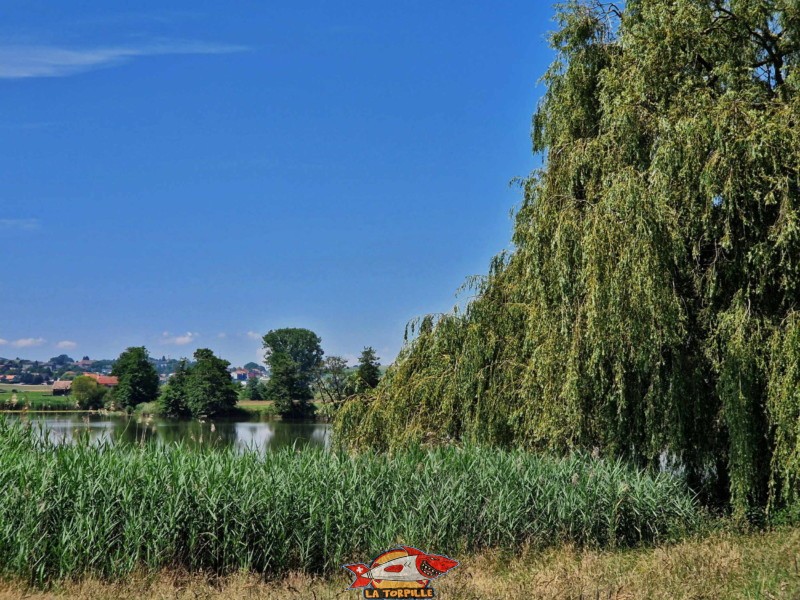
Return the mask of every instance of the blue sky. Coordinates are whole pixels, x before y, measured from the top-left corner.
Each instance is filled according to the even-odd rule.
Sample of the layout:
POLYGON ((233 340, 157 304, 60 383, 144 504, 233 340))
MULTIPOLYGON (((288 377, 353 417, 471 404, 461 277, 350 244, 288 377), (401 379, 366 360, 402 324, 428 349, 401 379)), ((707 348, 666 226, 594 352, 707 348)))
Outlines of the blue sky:
POLYGON ((451 309, 465 277, 486 272, 490 257, 510 244, 510 211, 520 200, 520 191, 508 185, 513 177, 526 175, 536 164, 530 150, 530 117, 543 90, 537 82, 552 58, 545 36, 554 27, 550 3, 525 1, 491 2, 137 2, 135 9, 104 1, 5 0, 0 27, 0 244, 4 274, 0 280, 0 356, 44 359, 65 352, 73 356, 114 357, 127 346, 146 345, 153 355, 188 356, 198 347, 209 347, 237 365, 260 357, 260 335, 279 326, 309 327, 321 335, 326 353, 354 357, 368 344, 388 363, 401 348, 405 323, 419 315, 451 309))

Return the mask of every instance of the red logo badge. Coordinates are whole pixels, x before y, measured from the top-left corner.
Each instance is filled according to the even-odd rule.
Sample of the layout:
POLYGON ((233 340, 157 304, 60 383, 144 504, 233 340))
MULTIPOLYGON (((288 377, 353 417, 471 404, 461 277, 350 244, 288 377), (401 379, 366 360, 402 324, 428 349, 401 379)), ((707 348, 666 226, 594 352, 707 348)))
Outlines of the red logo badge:
POLYGON ((352 564, 342 566, 354 575, 355 579, 349 589, 363 589, 365 598, 375 599, 382 598, 434 598, 434 590, 428 584, 457 566, 458 562, 445 556, 426 553, 414 547, 402 546, 382 553, 369 564, 352 564))

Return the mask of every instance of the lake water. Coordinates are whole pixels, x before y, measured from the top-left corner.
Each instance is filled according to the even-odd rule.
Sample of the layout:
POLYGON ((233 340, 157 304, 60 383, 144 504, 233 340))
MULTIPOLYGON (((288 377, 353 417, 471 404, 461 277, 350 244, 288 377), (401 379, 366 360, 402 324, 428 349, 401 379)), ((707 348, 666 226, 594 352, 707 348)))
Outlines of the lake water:
POLYGON ((178 421, 146 417, 130 417, 119 415, 76 413, 30 413, 26 414, 6 413, 7 418, 20 420, 43 428, 53 440, 59 443, 68 443, 79 437, 85 437, 94 442, 105 441, 113 443, 170 443, 181 442, 193 447, 205 446, 228 447, 243 450, 249 448, 263 451, 286 447, 318 446, 326 449, 330 444, 331 425, 322 423, 298 423, 268 420, 224 420, 201 422, 197 420, 178 421))

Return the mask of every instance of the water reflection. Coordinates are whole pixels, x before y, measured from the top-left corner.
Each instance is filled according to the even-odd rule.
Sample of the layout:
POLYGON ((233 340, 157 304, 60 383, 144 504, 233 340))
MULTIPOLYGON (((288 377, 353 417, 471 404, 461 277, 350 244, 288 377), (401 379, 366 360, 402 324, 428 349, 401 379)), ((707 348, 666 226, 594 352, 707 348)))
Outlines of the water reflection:
POLYGON ((7 413, 5 417, 28 422, 40 428, 58 443, 69 443, 79 438, 85 438, 94 443, 169 444, 180 442, 191 447, 232 447, 240 450, 253 449, 258 451, 271 450, 284 447, 299 447, 312 446, 328 448, 330 444, 330 425, 319 423, 300 423, 276 421, 242 420, 202 421, 195 420, 185 421, 168 420, 151 417, 129 417, 117 415, 65 413, 31 413, 25 414, 7 413))

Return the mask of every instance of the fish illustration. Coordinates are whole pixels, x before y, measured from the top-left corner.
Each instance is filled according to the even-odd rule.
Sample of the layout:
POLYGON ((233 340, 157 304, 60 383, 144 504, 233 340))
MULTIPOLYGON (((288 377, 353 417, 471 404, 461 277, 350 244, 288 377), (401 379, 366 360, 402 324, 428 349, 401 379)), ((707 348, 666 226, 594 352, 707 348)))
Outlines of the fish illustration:
POLYGON ((383 553, 374 559, 370 565, 362 564, 352 564, 342 566, 354 574, 356 578, 349 589, 372 587, 393 587, 391 582, 397 582, 398 586, 407 587, 408 584, 416 584, 420 587, 425 587, 430 580, 438 578, 457 566, 458 562, 442 555, 428 554, 412 547, 403 546, 383 553))

